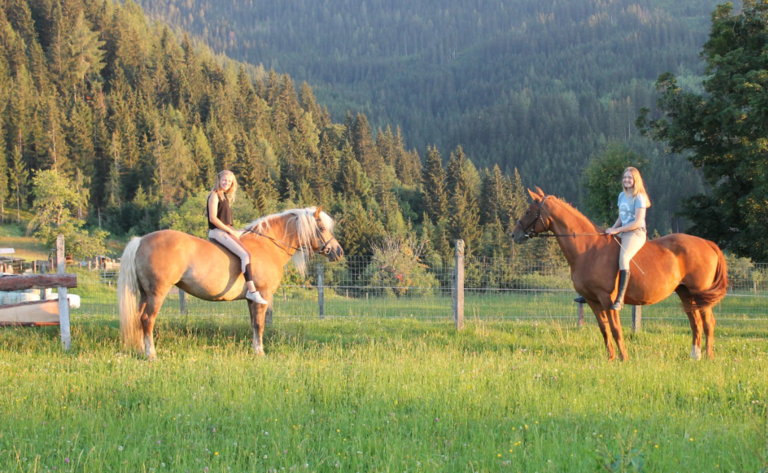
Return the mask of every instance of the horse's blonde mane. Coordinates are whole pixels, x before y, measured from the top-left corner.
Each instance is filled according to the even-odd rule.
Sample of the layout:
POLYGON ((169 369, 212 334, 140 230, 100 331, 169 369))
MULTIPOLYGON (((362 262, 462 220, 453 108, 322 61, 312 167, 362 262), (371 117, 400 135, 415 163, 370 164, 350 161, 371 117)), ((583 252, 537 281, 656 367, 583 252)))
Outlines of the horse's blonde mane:
MULTIPOLYGON (((288 218, 285 225, 287 232, 295 233, 298 242, 296 246, 300 249, 294 253, 291 259, 299 272, 303 275, 305 274, 308 260, 313 253, 312 248, 312 244, 317 237, 317 232, 318 226, 314 216, 317 207, 311 207, 302 209, 290 209, 277 214, 270 215, 262 217, 252 222, 245 227, 245 230, 260 233, 267 233, 271 228, 272 221, 288 218)), ((334 223, 333 219, 324 212, 320 212, 320 218, 328 231, 333 231, 334 223)))

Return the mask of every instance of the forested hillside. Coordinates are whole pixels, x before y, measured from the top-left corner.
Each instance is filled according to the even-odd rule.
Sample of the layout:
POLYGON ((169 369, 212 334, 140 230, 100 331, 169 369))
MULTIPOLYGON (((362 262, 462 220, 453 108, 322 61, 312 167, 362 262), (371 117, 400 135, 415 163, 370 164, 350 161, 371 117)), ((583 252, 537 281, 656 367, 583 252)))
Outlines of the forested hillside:
MULTIPOLYGON (((388 123, 402 127, 407 145, 423 152, 430 143, 449 150, 461 145, 478 168, 497 164, 508 175, 518 168, 526 185, 540 185, 577 203, 582 198, 578 176, 590 157, 616 139, 651 159, 649 186, 665 215, 673 212, 680 197, 701 190, 699 179, 683 159, 663 156, 663 149, 638 139, 634 123, 640 107, 651 107, 655 99, 653 84, 660 73, 671 71, 688 78, 682 85, 695 87, 700 69, 698 54, 709 30, 710 14, 717 0, 612 0, 510 0, 498 2, 379 0, 351 3, 345 0, 309 0, 221 2, 210 0, 139 0, 151 15, 193 32, 214 48, 233 57, 289 73, 298 80, 307 81, 334 118, 341 119, 348 110, 364 112, 375 126, 388 123)), ((661 218, 654 223, 663 233, 673 225, 661 218)))
POLYGON ((180 38, 161 24, 150 25, 139 6, 129 1, 124 6, 103 0, 1 0, 0 5, 0 139, 0 199, 6 220, 17 217, 19 208, 34 209, 34 222, 47 236, 63 230, 68 222, 88 222, 115 235, 143 234, 161 228, 173 228, 200 235, 205 235, 204 203, 217 171, 228 167, 236 173, 241 190, 235 213, 241 223, 284 208, 321 204, 338 219, 337 236, 350 254, 370 253, 371 245, 389 236, 389 243, 417 248, 426 258, 451 258, 450 241, 464 237, 472 254, 502 254, 511 250, 505 233, 526 202, 520 178, 502 175, 500 169, 478 170, 459 146, 446 152, 430 147, 423 170, 419 154, 404 147, 404 133, 398 127, 373 130, 364 114, 347 115, 342 123, 334 123, 306 83, 298 87, 288 75, 251 67, 214 55, 204 47, 194 48, 187 35, 180 38))

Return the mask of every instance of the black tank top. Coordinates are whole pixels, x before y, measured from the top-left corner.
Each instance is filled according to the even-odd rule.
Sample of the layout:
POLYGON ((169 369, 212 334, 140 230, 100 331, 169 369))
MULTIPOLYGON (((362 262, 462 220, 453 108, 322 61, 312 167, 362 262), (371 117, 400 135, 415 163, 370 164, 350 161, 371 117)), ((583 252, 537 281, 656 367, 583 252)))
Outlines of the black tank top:
MULTIPOLYGON (((223 223, 226 225, 231 226, 233 225, 233 220, 231 208, 229 201, 226 197, 224 198, 220 198, 218 193, 215 193, 216 198, 219 200, 218 208, 216 217, 223 223)), ((211 221, 209 212, 209 208, 206 204, 206 212, 208 219, 208 225, 209 229, 214 229, 218 228, 211 221)))

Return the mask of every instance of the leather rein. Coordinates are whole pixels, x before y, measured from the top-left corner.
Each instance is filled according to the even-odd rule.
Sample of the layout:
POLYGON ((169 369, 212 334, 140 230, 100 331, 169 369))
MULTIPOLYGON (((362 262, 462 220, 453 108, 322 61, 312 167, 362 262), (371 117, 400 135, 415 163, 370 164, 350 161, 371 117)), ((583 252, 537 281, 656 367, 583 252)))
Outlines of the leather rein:
POLYGON ((524 226, 519 218, 516 223, 520 225, 524 232, 526 237, 530 239, 537 237, 566 237, 589 236, 603 236, 608 235, 605 233, 571 233, 565 234, 543 233, 539 233, 535 231, 535 224, 540 221, 545 229, 546 227, 542 217, 542 211, 545 202, 549 196, 547 195, 541 201, 535 217, 527 226, 524 226))

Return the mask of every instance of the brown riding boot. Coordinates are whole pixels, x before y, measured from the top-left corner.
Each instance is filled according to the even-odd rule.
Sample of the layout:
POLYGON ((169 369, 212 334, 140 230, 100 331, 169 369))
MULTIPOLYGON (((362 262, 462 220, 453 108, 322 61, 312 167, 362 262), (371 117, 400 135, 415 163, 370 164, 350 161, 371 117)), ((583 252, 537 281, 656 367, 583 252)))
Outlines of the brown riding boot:
POLYGON ((618 311, 623 308, 623 303, 630 276, 629 270, 620 270, 619 275, 618 292, 616 300, 610 309, 618 311))

